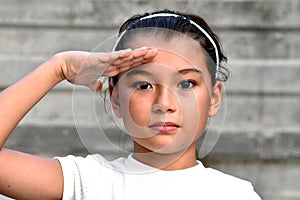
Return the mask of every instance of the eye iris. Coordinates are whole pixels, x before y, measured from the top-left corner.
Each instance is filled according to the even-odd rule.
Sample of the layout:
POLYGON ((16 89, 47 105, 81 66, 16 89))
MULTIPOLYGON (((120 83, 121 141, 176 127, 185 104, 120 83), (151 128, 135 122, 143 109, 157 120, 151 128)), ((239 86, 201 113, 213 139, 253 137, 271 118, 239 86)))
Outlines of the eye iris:
POLYGON ((145 84, 147 83, 143 84, 139 87, 142 89, 148 89, 149 85, 150 84, 145 84))
POLYGON ((139 83, 137 84, 137 88, 142 89, 147 89, 151 88, 151 85, 149 83, 143 82, 145 83, 139 83))
POLYGON ((182 81, 179 86, 180 88, 187 89, 192 87, 192 83, 189 81, 182 81))

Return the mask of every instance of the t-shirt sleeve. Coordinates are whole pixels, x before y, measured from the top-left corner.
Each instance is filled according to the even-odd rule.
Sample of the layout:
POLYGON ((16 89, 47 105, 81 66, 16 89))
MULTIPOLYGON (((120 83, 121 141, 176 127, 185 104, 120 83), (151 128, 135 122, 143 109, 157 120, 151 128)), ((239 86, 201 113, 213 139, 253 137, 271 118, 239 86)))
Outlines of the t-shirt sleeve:
POLYGON ((213 169, 207 168, 207 175, 208 184, 212 184, 211 188, 215 188, 213 187, 218 188, 218 192, 220 196, 220 198, 224 199, 237 200, 261 200, 261 197, 256 193, 252 184, 248 181, 229 175, 213 169))
POLYGON ((63 174, 64 183, 63 194, 63 200, 71 200, 93 199, 97 199, 93 197, 103 196, 107 191, 110 184, 111 170, 104 164, 108 162, 102 157, 98 155, 96 157, 95 155, 87 156, 86 158, 80 157, 76 157, 71 155, 66 157, 55 157, 60 163, 62 168, 63 174), (99 194, 95 193, 97 190, 99 194), (95 186, 97 188, 95 191, 95 186))
MULTIPOLYGON (((78 199, 76 198, 75 197, 75 191, 82 191, 82 189, 80 186, 80 184, 75 184, 78 182, 80 182, 80 178, 79 171, 76 167, 76 163, 75 158, 74 156, 69 156, 67 157, 55 157, 55 159, 59 160, 60 163, 62 168, 64 185, 63 186, 63 200, 72 199, 78 199)), ((83 196, 80 194, 76 196, 83 196)))
POLYGON ((256 193, 253 186, 250 182, 242 180, 239 184, 236 185, 235 190, 236 190, 234 194, 235 198, 232 199, 240 200, 238 199, 251 200, 261 200, 260 196, 256 193))

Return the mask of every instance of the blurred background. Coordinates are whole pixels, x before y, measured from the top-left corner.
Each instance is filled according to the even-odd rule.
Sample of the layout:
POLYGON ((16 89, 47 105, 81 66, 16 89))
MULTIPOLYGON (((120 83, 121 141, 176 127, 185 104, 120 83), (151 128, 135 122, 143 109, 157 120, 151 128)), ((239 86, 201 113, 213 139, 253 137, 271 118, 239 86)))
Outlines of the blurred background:
MULTIPOLYGON (((52 0, 48 1, 36 0, 0 0, 0 91, 19 79, 56 53, 68 50, 80 50, 91 51, 97 45, 109 37, 116 34, 119 26, 131 15, 165 8, 185 12, 190 12, 203 16, 220 38, 224 50, 229 60, 228 65, 232 73, 231 79, 226 85, 226 119, 220 139, 211 153, 202 160, 206 165, 252 182, 256 190, 264 200, 293 200, 300 199, 300 53, 300 0, 196 0, 97 0, 52 0)), ((6 147, 46 157, 61 156, 71 154, 84 156, 89 153, 78 134, 74 123, 72 105, 73 89, 68 83, 64 82, 52 90, 22 121, 7 142, 6 147)), ((94 141, 95 149, 111 159, 120 154, 101 141, 94 141)), ((90 115, 85 115, 79 121, 76 127, 83 128, 89 134, 95 134, 97 128, 91 122, 90 115)), ((76 108, 78 112, 87 113, 84 96, 88 91, 79 89, 78 96, 82 95, 82 106, 76 108)))

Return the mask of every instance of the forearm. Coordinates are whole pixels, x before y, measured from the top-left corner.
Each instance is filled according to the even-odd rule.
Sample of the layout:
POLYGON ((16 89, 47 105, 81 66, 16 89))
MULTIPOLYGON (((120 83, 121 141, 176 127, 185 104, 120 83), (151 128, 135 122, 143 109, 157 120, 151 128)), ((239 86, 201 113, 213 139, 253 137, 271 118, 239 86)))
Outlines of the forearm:
POLYGON ((44 63, 18 82, 8 88, 1 93, 0 94, 0 150, 6 141, 10 134, 20 121, 30 109, 58 83, 63 79, 60 74, 60 70, 59 61, 56 57, 54 57, 48 61, 44 63))

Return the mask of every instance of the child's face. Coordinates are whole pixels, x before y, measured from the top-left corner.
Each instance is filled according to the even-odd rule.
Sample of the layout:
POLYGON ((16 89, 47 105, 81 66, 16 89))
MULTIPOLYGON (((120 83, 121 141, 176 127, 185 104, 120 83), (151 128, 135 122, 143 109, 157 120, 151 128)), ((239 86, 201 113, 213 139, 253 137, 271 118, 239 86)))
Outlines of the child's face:
POLYGON ((189 38, 177 38, 177 37, 166 43, 149 38, 140 40, 144 43, 137 43, 131 45, 131 49, 142 46, 158 47, 159 51, 158 55, 149 63, 141 65, 120 75, 117 87, 113 90, 112 103, 117 116, 123 118, 125 126, 133 140, 140 146, 145 149, 151 151, 156 151, 162 153, 169 153, 182 151, 192 146, 196 147, 196 142, 205 128, 208 117, 214 115, 215 110, 212 107, 212 100, 211 95, 213 92, 210 76, 208 69, 208 60, 197 42, 189 38))

